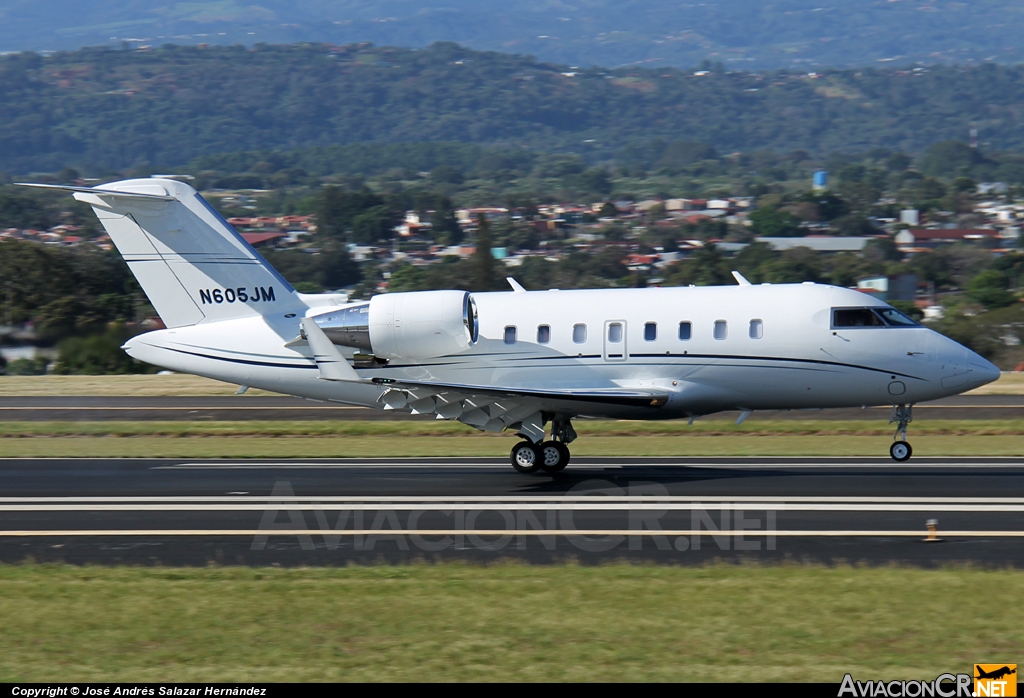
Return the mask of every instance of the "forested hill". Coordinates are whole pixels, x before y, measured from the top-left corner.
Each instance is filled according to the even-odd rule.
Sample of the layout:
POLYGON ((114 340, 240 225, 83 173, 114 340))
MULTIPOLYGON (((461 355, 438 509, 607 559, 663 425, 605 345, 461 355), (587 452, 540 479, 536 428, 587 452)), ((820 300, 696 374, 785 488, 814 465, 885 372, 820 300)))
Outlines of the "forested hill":
POLYGON ((319 42, 341 44, 370 41, 380 44, 423 47, 437 41, 454 41, 477 50, 495 50, 535 55, 541 59, 576 65, 616 66, 645 61, 658 65, 693 66, 706 59, 748 69, 859 67, 893 59, 931 63, 985 61, 1024 63, 1024 45, 1018 40, 1024 28, 1024 8, 1018 0, 858 0, 824 3, 819 0, 585 0, 578 2, 542 0, 449 0, 436 4, 405 0, 104 0, 3 0, 0 4, 0 52, 30 50, 73 50, 83 46, 179 43, 237 44, 319 42))
POLYGON ((943 139, 964 139, 973 122, 989 150, 1024 149, 1024 67, 982 66, 830 71, 813 76, 805 73, 707 73, 662 69, 574 70, 508 54, 474 52, 451 44, 436 44, 425 50, 357 46, 293 45, 242 47, 166 47, 147 51, 91 49, 45 56, 27 53, 0 56, 0 171, 23 173, 75 166, 86 174, 141 165, 172 167, 208 153, 264 149, 296 149, 343 143, 452 141, 578 152, 592 159, 606 159, 655 139, 701 141, 724 153, 739 150, 863 151, 877 146, 914 152, 943 139))

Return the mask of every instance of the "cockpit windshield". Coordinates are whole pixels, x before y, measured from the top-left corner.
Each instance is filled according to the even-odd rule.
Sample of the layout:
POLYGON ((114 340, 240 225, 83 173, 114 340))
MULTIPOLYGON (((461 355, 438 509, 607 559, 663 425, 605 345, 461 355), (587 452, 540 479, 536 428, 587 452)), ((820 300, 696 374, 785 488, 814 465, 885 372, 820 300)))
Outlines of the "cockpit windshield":
POLYGON ((834 308, 832 316, 832 327, 836 329, 843 328, 878 327, 918 327, 919 323, 892 307, 878 308, 866 308, 834 308))
POLYGON ((894 308, 887 308, 875 309, 890 326, 904 327, 911 326, 915 327, 920 326, 918 322, 894 308))

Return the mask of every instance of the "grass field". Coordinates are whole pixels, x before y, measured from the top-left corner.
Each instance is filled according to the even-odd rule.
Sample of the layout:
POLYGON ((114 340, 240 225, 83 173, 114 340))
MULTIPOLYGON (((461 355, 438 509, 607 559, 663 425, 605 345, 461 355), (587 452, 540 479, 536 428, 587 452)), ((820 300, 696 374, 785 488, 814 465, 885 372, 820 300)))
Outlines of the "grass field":
POLYGON ((0 681, 524 681, 839 681, 847 671, 859 679, 932 678, 943 672, 968 672, 975 661, 1018 662, 1024 631, 1013 609, 1024 595, 1024 572, 1006 571, 784 566, 713 566, 701 568, 615 564, 601 567, 449 564, 309 569, 191 568, 82 568, 29 565, 0 567, 0 618, 0 681))
MULTIPOLYGON (((242 422, 0 422, 0 457, 132 457, 227 458, 464 456, 506 456, 515 440, 512 435, 482 433, 462 424, 450 422, 402 422, 358 421, 274 422, 246 421, 242 422)), ((727 456, 816 455, 886 456, 892 432, 885 422, 810 420, 750 420, 739 426, 726 421, 682 422, 579 421, 580 439, 571 447, 575 456, 727 456)), ((922 456, 1024 456, 1024 423, 1019 420, 932 420, 915 424, 913 435, 915 454, 922 456)))
MULTIPOLYGON (((163 375, 85 376, 0 376, 0 396, 44 396, 63 395, 72 397, 93 396, 204 396, 231 395, 238 389, 237 385, 185 374, 163 375)), ((1003 373, 999 380, 969 393, 978 395, 1001 394, 1024 395, 1024 374, 1003 373)), ((253 389, 245 395, 269 395, 274 393, 253 389)))
MULTIPOLYGON (((149 375, 74 376, 57 375, 35 376, 0 376, 0 396, 60 396, 76 397, 99 396, 129 396, 148 397, 171 396, 224 396, 233 394, 239 389, 238 385, 186 374, 149 375)), ((245 395, 270 395, 274 393, 253 389, 245 395)))
MULTIPOLYGON (((480 432, 466 425, 451 421, 196 421, 0 422, 0 439, 64 436, 73 437, 135 437, 146 436, 169 437, 352 437, 371 436, 439 438, 449 436, 507 440, 509 435, 480 432)), ((574 423, 580 437, 651 437, 662 436, 685 437, 755 437, 797 435, 818 436, 891 436, 893 432, 881 414, 878 421, 854 420, 750 420, 739 426, 730 421, 709 419, 689 425, 684 421, 581 420, 574 423)), ((936 420, 914 422, 914 434, 934 436, 1024 436, 1024 420, 936 420)))

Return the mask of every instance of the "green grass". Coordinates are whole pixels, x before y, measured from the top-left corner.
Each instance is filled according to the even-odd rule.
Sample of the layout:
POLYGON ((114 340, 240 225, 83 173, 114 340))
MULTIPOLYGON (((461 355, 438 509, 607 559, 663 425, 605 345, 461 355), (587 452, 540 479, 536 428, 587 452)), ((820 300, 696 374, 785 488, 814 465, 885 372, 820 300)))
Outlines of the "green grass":
POLYGON ((0 567, 0 618, 0 681, 453 681, 608 681, 813 681, 838 682, 847 671, 859 679, 932 678, 942 672, 968 672, 973 661, 1015 661, 1024 642, 1024 629, 1013 610, 1024 596, 1024 572, 792 566, 713 566, 700 568, 617 564, 598 567, 452 564, 308 569, 192 568, 85 568, 29 565, 0 567))
MULTIPOLYGON (((482 433, 456 422, 395 421, 219 422, 0 422, 0 457, 157 457, 180 458, 270 458, 453 456, 506 456, 515 438, 511 434, 482 433)), ((884 421, 776 420, 750 420, 739 427, 725 420, 706 420, 688 426, 685 422, 579 421, 577 428, 581 438, 571 446, 575 456, 730 456, 809 455, 885 456, 893 430, 884 421)), ((916 454, 923 456, 1024 456, 1024 420, 929 420, 914 425, 911 433, 916 454)))

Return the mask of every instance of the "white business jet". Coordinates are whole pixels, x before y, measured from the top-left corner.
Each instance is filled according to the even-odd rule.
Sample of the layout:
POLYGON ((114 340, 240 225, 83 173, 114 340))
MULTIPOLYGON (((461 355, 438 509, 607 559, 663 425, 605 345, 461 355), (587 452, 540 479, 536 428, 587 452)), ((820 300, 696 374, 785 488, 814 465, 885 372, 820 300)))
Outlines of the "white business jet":
POLYGON ((819 284, 751 284, 735 271, 737 286, 632 289, 527 291, 510 278, 510 292, 473 293, 457 290, 382 294, 366 302, 347 303, 341 295, 297 293, 193 188, 174 179, 137 179, 86 188, 64 187, 93 209, 168 329, 132 337, 123 347, 131 357, 165 368, 306 398, 438 416, 492 432, 507 430, 523 438, 511 449, 511 463, 518 472, 558 472, 569 463, 574 418, 689 419, 730 409, 740 411, 739 424, 754 411, 891 405, 896 431, 890 453, 897 462, 911 458, 906 432, 914 403, 955 395, 998 379, 999 369, 979 355, 916 322, 889 305, 854 290, 819 284))

